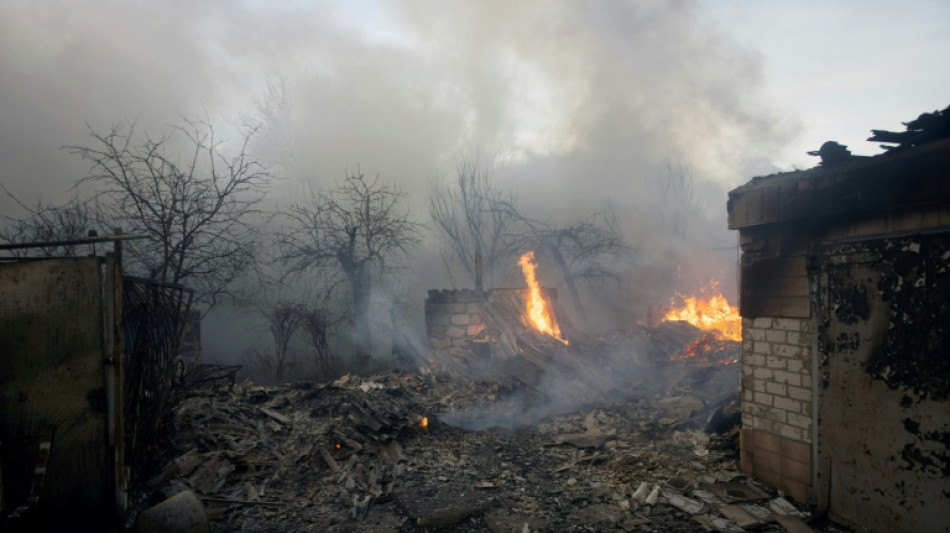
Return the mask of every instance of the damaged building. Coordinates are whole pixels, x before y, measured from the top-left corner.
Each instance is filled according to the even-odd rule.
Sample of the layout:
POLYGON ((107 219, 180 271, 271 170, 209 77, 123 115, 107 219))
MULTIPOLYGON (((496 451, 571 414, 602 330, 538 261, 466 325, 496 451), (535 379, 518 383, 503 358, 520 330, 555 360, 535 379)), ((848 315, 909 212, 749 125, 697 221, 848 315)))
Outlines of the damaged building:
POLYGON ((729 193, 728 220, 730 229, 738 230, 741 248, 742 394, 741 470, 848 525, 874 531, 946 531, 950 526, 950 367, 947 320, 950 302, 950 137, 918 143, 876 132, 872 139, 904 144, 876 157, 852 157, 843 146, 828 142, 821 150, 822 164, 812 169, 758 177, 729 193))

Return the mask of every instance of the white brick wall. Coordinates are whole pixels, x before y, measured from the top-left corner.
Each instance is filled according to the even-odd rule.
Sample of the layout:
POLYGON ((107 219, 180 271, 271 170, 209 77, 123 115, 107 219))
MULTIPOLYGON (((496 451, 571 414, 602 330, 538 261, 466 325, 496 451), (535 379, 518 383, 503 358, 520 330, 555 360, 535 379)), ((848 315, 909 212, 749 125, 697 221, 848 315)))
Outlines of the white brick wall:
POLYGON ((753 319, 743 319, 742 369, 742 406, 744 427, 762 430, 806 443, 812 443, 812 395, 813 377, 811 373, 812 348, 810 342, 812 335, 812 322, 807 319, 758 317, 753 319))

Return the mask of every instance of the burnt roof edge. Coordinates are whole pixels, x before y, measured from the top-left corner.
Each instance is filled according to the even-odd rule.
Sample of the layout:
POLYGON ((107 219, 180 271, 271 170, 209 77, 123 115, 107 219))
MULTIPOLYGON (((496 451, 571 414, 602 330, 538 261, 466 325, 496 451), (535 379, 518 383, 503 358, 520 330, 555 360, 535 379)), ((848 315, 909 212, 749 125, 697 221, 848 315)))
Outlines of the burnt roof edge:
POLYGON ((950 203, 950 139, 943 139, 922 146, 897 152, 890 152, 833 166, 820 166, 805 170, 780 173, 755 178, 728 193, 727 209, 729 228, 733 230, 756 226, 810 219, 830 218, 878 211, 885 212, 902 208, 945 203, 950 203))

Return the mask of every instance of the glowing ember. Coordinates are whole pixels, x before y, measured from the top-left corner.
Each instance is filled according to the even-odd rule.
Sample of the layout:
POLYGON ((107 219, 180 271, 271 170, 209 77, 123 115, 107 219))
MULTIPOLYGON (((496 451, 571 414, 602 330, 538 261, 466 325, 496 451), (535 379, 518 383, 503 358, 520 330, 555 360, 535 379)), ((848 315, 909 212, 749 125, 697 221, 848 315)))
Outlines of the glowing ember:
POLYGON ((671 302, 672 309, 664 315, 663 321, 685 321, 702 330, 718 332, 723 338, 737 341, 741 341, 741 319, 738 308, 731 306, 719 290, 717 280, 711 280, 709 284, 701 288, 699 297, 687 297, 678 293, 676 298, 671 302), (676 305, 677 300, 682 302, 681 306, 676 305))
POLYGON ((734 347, 729 345, 735 345, 732 341, 723 339, 718 332, 706 332, 696 340, 680 354, 670 358, 671 361, 675 361, 692 360, 702 362, 711 362, 726 365, 737 363, 736 352, 734 347))
POLYGON ((530 251, 521 256, 519 262, 526 280, 528 291, 525 297, 528 318, 534 328, 557 339, 566 345, 568 341, 561 337, 560 328, 543 295, 535 273, 536 265, 534 261, 534 252, 530 251))
POLYGON ((428 428, 428 418, 424 416, 423 416, 419 422, 419 426, 424 430, 428 428))

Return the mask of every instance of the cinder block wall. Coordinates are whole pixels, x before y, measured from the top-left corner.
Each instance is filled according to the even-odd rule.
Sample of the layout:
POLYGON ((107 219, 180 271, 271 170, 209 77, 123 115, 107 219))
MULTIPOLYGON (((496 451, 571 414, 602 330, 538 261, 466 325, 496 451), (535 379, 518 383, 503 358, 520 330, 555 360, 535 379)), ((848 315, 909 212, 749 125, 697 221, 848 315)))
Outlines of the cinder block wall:
POLYGON ((811 319, 759 317, 743 319, 742 374, 742 407, 743 425, 741 449, 741 466, 743 471, 771 485, 783 490, 796 500, 803 502, 808 500, 812 479, 811 448, 814 436, 812 432, 813 396, 812 352, 813 328, 811 319))
POLYGON ((482 313, 487 300, 487 293, 473 290, 429 290, 425 305, 426 326, 430 347, 439 352, 458 355, 470 354, 469 341, 484 330, 482 313))

